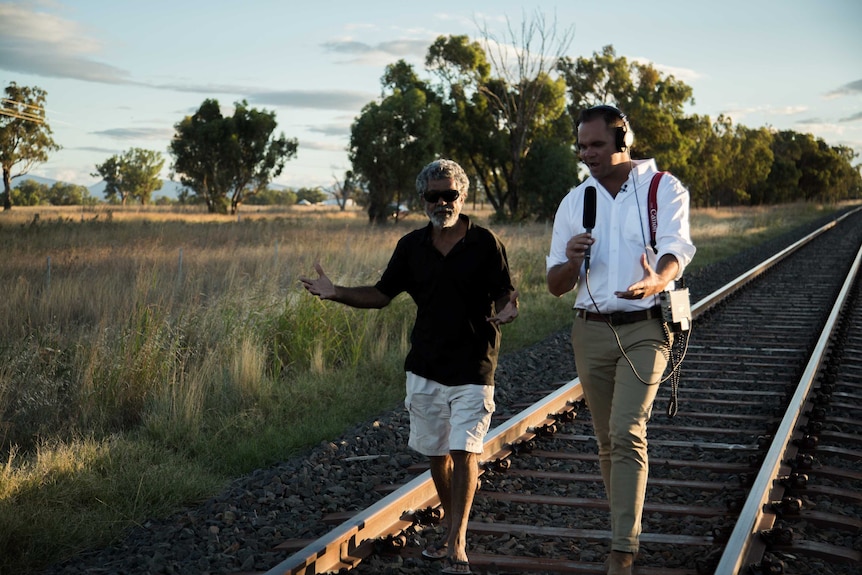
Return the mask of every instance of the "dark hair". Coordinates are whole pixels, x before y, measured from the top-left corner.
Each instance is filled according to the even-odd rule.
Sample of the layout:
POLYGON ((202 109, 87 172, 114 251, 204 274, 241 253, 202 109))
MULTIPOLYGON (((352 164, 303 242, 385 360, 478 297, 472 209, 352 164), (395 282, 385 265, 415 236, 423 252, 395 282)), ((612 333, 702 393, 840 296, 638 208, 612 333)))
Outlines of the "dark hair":
POLYGON ((615 147, 618 152, 622 152, 630 148, 634 139, 634 135, 628 122, 626 115, 616 107, 608 105, 598 105, 582 110, 579 114, 576 124, 576 128, 582 123, 598 119, 602 119, 607 126, 614 129, 615 147))
POLYGON ((581 110, 577 119, 576 126, 579 126, 581 123, 591 121, 600 118, 604 120, 609 127, 626 127, 627 119, 624 113, 616 107, 608 105, 599 105, 581 110))

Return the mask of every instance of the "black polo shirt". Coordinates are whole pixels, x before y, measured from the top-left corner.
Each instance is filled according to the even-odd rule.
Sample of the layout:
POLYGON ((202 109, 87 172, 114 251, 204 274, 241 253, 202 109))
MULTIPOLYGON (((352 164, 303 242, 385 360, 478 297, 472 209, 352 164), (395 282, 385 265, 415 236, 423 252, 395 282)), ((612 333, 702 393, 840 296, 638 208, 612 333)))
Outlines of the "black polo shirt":
POLYGON ((405 290, 417 304, 416 318, 411 336, 411 348, 405 360, 405 370, 446 385, 479 384, 492 386, 499 352, 500 328, 485 319, 495 314, 495 301, 513 291, 505 247, 494 233, 471 222, 467 216, 459 215, 469 225, 465 236, 445 257, 434 247, 432 241, 432 224, 409 233, 400 239, 386 269, 376 287, 392 299, 405 290))

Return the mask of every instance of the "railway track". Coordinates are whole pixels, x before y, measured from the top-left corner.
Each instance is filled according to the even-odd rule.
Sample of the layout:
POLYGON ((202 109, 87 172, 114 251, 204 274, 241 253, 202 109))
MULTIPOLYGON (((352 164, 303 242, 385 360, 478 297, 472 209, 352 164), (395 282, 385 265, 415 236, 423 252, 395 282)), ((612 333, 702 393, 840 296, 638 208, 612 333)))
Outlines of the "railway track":
MULTIPOLYGON (((692 305, 694 320, 681 376, 678 413, 672 418, 665 414, 671 385, 662 384, 649 429, 651 465, 637 573, 641 575, 733 575, 739 573, 862 574, 862 319, 859 278, 862 214, 857 209, 824 227, 692 305)), ((509 406, 486 439, 481 483, 468 529, 468 552, 474 573, 601 574, 610 534, 589 413, 584 404, 578 379, 567 382, 545 383, 520 405, 509 406)), ((333 531, 313 541, 287 540, 278 548, 286 557, 265 575, 330 573, 437 573, 440 569, 419 555, 425 540, 434 537, 440 511, 429 473, 416 469, 417 477, 402 485, 378 487, 390 493, 364 511, 329 515, 333 531)))

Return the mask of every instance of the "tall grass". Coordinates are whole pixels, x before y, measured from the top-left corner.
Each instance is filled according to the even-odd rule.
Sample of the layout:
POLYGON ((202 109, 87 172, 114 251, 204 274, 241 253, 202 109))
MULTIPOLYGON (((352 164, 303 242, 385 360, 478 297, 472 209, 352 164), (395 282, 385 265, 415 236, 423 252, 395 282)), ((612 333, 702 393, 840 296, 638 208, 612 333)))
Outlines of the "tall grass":
MULTIPOLYGON (((308 296, 298 284, 299 276, 312 274, 317 259, 335 282, 351 286, 376 282, 399 236, 426 222, 416 215, 396 226, 370 227, 361 213, 260 210, 235 218, 152 210, 74 211, 17 208, 0 216, 0 241, 5 248, 0 275, 0 462, 0 572, 22 573, 88 545, 104 544, 133 522, 166 512, 212 493, 230 478, 290 456, 396 404, 403 395, 402 361, 407 350, 414 305, 404 294, 383 310, 356 310, 308 296)), ((569 324, 569 304, 546 293, 544 260, 551 232, 550 224, 492 226, 507 244, 514 282, 522 294, 521 318, 504 328, 503 353, 540 341, 569 324)), ((695 213, 692 230, 699 249, 696 261, 702 265, 823 213, 820 207, 801 205, 767 210, 712 210, 695 213)), ((488 226, 481 213, 475 219, 488 226)))

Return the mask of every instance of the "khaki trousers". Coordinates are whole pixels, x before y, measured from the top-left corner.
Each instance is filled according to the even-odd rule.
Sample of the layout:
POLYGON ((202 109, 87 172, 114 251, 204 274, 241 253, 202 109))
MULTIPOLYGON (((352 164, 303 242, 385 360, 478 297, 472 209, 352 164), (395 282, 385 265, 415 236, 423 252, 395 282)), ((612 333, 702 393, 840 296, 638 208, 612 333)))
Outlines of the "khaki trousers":
POLYGON ((651 385, 641 382, 621 352, 613 332, 605 322, 575 318, 572 330, 572 343, 577 370, 591 415, 597 440, 600 468, 610 506, 612 550, 638 553, 642 513, 648 474, 648 463, 646 427, 667 361, 669 346, 663 324, 658 318, 614 327, 624 350, 640 377, 651 385))

